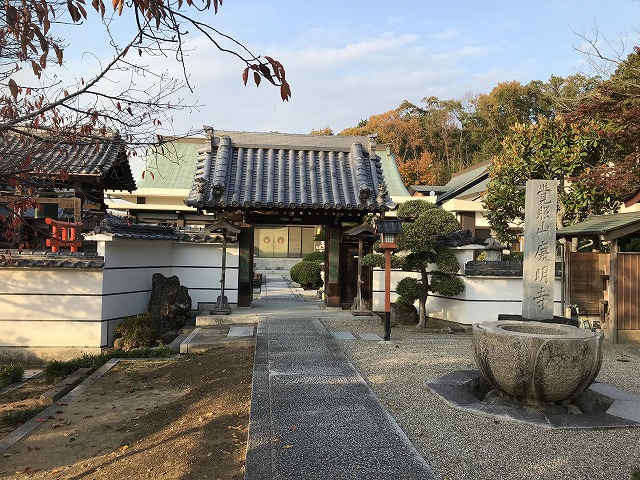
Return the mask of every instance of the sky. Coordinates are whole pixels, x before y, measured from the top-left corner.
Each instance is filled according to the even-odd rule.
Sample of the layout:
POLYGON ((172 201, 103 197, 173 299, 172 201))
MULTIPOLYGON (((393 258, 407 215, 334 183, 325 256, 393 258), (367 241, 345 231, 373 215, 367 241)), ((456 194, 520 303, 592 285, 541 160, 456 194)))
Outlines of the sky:
MULTIPOLYGON (((623 59, 640 41, 640 0, 516 0, 450 1, 414 0, 410 1, 354 0, 225 0, 215 16, 212 10, 199 18, 241 42, 254 53, 273 57, 284 65, 292 93, 291 101, 281 102, 278 89, 263 82, 257 89, 251 81, 244 87, 241 76, 244 65, 237 58, 219 51, 207 40, 192 33, 186 35, 186 65, 193 91, 182 93, 185 103, 199 103, 199 111, 175 111, 174 128, 178 133, 208 125, 216 129, 264 132, 305 133, 328 126, 336 133, 374 115, 397 108, 405 99, 419 106, 424 97, 435 96, 442 100, 463 98, 467 94, 488 93, 500 82, 516 80, 524 84, 532 80, 548 80, 551 75, 568 76, 576 73, 595 74, 579 49, 585 43, 581 35, 593 40, 609 55, 623 54, 623 59)), ((90 71, 92 64, 105 61, 108 51, 98 48, 98 40, 89 41, 86 28, 82 40, 70 38, 70 47, 65 52, 70 72, 90 71), (80 56, 89 47, 92 55, 80 56)), ((179 66, 170 59, 163 59, 154 66, 180 74, 179 66)))

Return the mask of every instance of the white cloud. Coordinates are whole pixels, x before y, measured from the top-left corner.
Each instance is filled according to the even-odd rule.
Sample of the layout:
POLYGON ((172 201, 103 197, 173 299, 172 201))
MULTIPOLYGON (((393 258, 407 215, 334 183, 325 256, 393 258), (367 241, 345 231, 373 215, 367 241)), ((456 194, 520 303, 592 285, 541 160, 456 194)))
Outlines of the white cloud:
MULTIPOLYGON (((198 112, 175 112, 176 130, 183 131, 206 124, 225 129, 303 133, 328 125, 336 131, 355 125, 361 119, 396 108, 404 100, 419 104, 421 98, 433 95, 443 99, 461 98, 466 92, 487 92, 500 82, 514 80, 525 82, 535 79, 546 80, 552 73, 560 75, 575 73, 581 56, 571 49, 575 39, 565 27, 569 20, 552 17, 534 19, 522 16, 524 6, 488 11, 488 7, 462 11, 454 5, 443 6, 436 11, 417 4, 411 7, 377 4, 366 12, 344 5, 337 16, 335 7, 297 4, 289 7, 287 20, 279 23, 282 17, 276 7, 261 3, 248 9, 249 1, 236 4, 244 9, 232 16, 233 8, 225 6, 225 16, 218 17, 221 29, 251 39, 247 45, 254 53, 267 54, 283 63, 292 89, 291 102, 281 102, 278 90, 264 81, 257 89, 251 79, 246 87, 242 84, 241 75, 244 65, 239 59, 219 51, 207 39, 188 34, 186 66, 195 93, 183 92, 186 104, 196 102, 206 105, 198 112), (544 33, 515 27, 524 20, 532 24, 546 20, 544 33), (315 11, 319 18, 310 17, 309 11, 315 11)), ((168 70, 178 78, 182 76, 181 66, 173 58, 147 58, 150 66, 158 71, 168 70)), ((69 63, 69 76, 84 74, 97 65, 95 60, 87 58, 69 63)), ((582 12, 575 9, 570 20, 579 25, 585 23, 576 17, 582 12)), ((126 80, 119 77, 120 84, 105 84, 107 90, 119 88, 126 80)), ((143 89, 144 80, 136 78, 143 89)), ((543 7, 532 10, 545 12, 543 7)))
POLYGON ((281 102, 277 90, 264 81, 257 89, 251 79, 245 89, 240 80, 241 64, 204 42, 198 42, 195 55, 189 61, 196 96, 208 105, 202 112, 188 116, 176 115, 179 126, 198 127, 203 123, 212 124, 221 129, 261 131, 277 130, 286 132, 303 133, 328 125, 336 132, 356 124, 361 119, 396 108, 404 99, 417 104, 424 97, 434 95, 444 99, 457 98, 467 91, 478 91, 478 78, 465 78, 465 70, 459 62, 464 58, 481 56, 487 52, 486 48, 475 46, 464 46, 456 50, 431 51, 418 34, 385 32, 336 47, 311 45, 270 50, 269 54, 284 64, 292 90, 291 102, 281 102))
POLYGON ((439 41, 444 40, 449 40, 455 38, 459 36, 459 31, 453 28, 447 28, 446 30, 430 34, 428 37, 430 39, 439 41))

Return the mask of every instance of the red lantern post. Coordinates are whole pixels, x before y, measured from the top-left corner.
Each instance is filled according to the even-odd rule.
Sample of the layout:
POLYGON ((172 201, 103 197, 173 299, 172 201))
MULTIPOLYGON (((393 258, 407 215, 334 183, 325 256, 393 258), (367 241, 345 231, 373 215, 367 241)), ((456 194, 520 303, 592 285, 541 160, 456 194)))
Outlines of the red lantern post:
POLYGON ((380 237, 381 243, 378 245, 385 250, 385 323, 384 340, 390 341, 390 305, 391 259, 392 250, 397 249, 397 236, 402 233, 402 225, 400 219, 378 219, 376 222, 376 229, 380 237))

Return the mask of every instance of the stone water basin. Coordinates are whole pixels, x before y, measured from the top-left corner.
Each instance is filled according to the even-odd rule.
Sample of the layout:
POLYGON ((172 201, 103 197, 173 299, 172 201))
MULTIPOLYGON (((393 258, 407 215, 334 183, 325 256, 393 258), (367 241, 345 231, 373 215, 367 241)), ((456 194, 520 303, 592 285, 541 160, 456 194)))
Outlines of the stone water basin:
POLYGON ((473 325, 473 344, 475 360, 484 379, 504 397, 529 405, 566 405, 575 397, 585 391, 597 377, 602 361, 602 335, 586 330, 567 325, 527 321, 496 321, 473 325))

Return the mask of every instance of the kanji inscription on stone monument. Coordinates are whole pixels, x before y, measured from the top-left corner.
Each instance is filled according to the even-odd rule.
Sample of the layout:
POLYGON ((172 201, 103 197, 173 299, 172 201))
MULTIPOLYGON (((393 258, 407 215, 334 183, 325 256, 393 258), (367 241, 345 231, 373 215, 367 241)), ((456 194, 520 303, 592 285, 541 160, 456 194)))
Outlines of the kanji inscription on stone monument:
POLYGON ((556 224, 557 196, 558 180, 530 180, 526 182, 525 201, 525 223, 524 246, 523 281, 523 297, 522 314, 523 318, 531 320, 548 320, 553 318, 554 303, 556 224))

